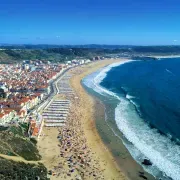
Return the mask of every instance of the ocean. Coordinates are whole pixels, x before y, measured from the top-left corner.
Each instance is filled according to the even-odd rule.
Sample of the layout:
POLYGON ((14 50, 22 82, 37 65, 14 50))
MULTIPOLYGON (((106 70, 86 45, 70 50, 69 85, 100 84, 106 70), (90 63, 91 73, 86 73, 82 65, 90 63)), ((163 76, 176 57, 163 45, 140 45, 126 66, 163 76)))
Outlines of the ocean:
POLYGON ((101 101, 105 104, 106 110, 106 121, 108 126, 112 127, 112 131, 116 132, 113 123, 117 128, 124 136, 118 137, 122 139, 124 144, 134 159, 141 165, 144 158, 148 159, 154 164, 151 166, 142 166, 145 170, 157 178, 160 178, 164 180, 174 179, 175 180, 180 180, 180 69, 179 71, 180 63, 180 58, 168 58, 166 59, 161 59, 157 61, 132 61, 116 63, 101 69, 98 71, 84 78, 82 82, 89 90, 89 92, 101 99, 101 101))

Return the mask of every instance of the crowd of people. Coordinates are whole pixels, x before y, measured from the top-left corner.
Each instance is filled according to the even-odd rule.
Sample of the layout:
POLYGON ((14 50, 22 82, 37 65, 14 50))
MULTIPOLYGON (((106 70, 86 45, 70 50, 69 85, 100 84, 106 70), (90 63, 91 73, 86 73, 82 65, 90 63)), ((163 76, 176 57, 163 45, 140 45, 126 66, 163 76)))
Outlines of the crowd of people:
MULTIPOLYGON (((62 160, 54 169, 54 172, 56 172, 56 175, 61 177, 62 178, 74 179, 78 180, 83 179, 104 179, 102 171, 100 171, 100 165, 98 159, 98 157, 92 159, 92 155, 94 157, 95 155, 88 146, 87 143, 84 133, 81 120, 83 116, 82 112, 80 111, 81 107, 80 106, 79 99, 77 98, 71 97, 71 103, 72 105, 70 111, 69 116, 67 120, 66 126, 59 128, 59 133, 58 137, 57 137, 59 141, 60 152, 59 156, 63 159, 62 160)), ((77 74, 82 73, 80 72, 76 72, 77 74)))
MULTIPOLYGON (((103 176, 99 170, 99 165, 98 160, 94 160, 94 158, 91 158, 93 154, 87 144, 85 136, 81 126, 81 121, 78 120, 79 116, 80 115, 77 116, 75 108, 72 107, 71 110, 66 126, 62 128, 59 128, 59 134, 57 138, 59 139, 60 155, 62 158, 64 160, 57 165, 54 170, 58 176, 63 176, 65 179, 67 176, 72 177, 76 177, 77 180, 84 179, 103 179, 103 176), (66 168, 63 167, 66 166, 66 168)), ((78 104, 78 100, 76 100, 76 109, 78 104)))

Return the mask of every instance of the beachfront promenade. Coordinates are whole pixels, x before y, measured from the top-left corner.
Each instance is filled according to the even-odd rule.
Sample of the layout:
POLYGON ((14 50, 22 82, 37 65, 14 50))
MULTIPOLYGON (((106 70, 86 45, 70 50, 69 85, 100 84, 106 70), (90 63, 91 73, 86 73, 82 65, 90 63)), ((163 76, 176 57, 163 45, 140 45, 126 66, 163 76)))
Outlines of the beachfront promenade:
POLYGON ((26 122, 30 121, 29 120, 29 117, 33 116, 37 116, 37 114, 38 114, 45 108, 47 107, 45 106, 48 106, 52 99, 57 93, 58 89, 57 86, 57 82, 60 81, 63 76, 70 68, 66 68, 68 69, 63 69, 62 71, 58 73, 58 75, 56 79, 51 81, 50 84, 50 93, 46 96, 44 98, 35 108, 28 113, 24 120, 26 122))
MULTIPOLYGON (((58 143, 59 151, 58 156, 60 159, 57 166, 53 166, 52 171, 54 175, 60 180, 64 179, 68 179, 70 178, 80 180, 86 177, 92 177, 92 179, 103 179, 102 171, 98 172, 99 165, 95 162, 97 161, 92 162, 91 154, 91 150, 87 147, 86 140, 84 136, 84 131, 82 130, 81 123, 78 118, 79 112, 74 109, 79 107, 79 102, 78 104, 79 99, 76 94, 72 89, 70 83, 71 76, 70 72, 66 72, 61 79, 56 82, 57 93, 56 98, 54 97, 44 109, 42 115, 44 122, 44 130, 42 134, 42 139, 46 139, 46 134, 51 134, 53 130, 58 132, 57 137, 50 137, 53 138, 58 138, 58 143)), ((47 153, 46 156, 50 156, 47 153)), ((49 165, 49 161, 47 164, 49 165)))
POLYGON ((104 66, 103 62, 96 62, 97 67, 93 69, 92 63, 86 66, 75 67, 64 74, 54 83, 55 93, 47 104, 41 111, 44 123, 43 129, 38 144, 38 148, 42 157, 42 161, 50 172, 50 179, 55 180, 63 180, 65 179, 70 180, 74 179, 79 180, 83 179, 102 180, 106 179, 125 180, 124 176, 114 164, 114 161, 111 156, 103 145, 95 129, 93 109, 94 105, 91 99, 86 93, 80 83, 81 79, 89 72, 89 67, 96 71, 96 68, 104 66))
POLYGON ((70 103, 69 97, 73 96, 74 94, 73 90, 71 88, 69 82, 70 77, 71 79, 71 75, 70 75, 66 72, 60 79, 55 82, 55 87, 57 96, 58 95, 65 95, 66 97, 66 99, 56 100, 53 99, 44 109, 42 115, 44 122, 44 126, 47 127, 60 127, 65 126, 66 121, 68 117, 70 105, 71 101, 70 103))
MULTIPOLYGON (((36 119, 36 122, 40 124, 38 132, 36 135, 37 139, 39 139, 41 135, 43 127, 44 126, 46 126, 46 122, 45 124, 44 118, 42 114, 46 109, 48 106, 50 111, 54 110, 58 107, 57 106, 55 107, 52 103, 51 107, 50 105, 52 102, 54 97, 58 94, 62 93, 61 90, 61 88, 63 88, 67 86, 65 82, 69 78, 71 78, 67 76, 67 72, 72 68, 65 68, 67 69, 63 69, 60 73, 59 71, 57 78, 55 80, 51 81, 50 86, 50 90, 51 90, 49 94, 40 102, 38 106, 31 111, 29 112, 24 121, 28 121, 30 119, 36 119), (62 85, 61 83, 61 79, 63 83, 62 85)), ((63 113, 62 110, 61 106, 59 106, 58 109, 59 112, 58 113, 63 113)), ((67 107, 63 106, 63 110, 64 110, 68 108, 69 110, 69 107, 67 107)), ((55 120, 57 119, 52 119, 54 118, 49 116, 51 119, 55 120)), ((66 118, 60 117, 64 120, 66 118)), ((29 133, 31 130, 32 129, 29 129, 29 133)), ((51 113, 49 112, 45 111, 47 112, 45 113, 51 113)), ((48 126, 50 127, 50 124, 47 125, 48 126)), ((56 126, 51 126, 54 127, 56 126)), ((30 133, 29 135, 31 136, 30 133)), ((67 112, 66 114, 68 114, 67 112)), ((62 114, 58 114, 60 115, 62 114)), ((48 120, 50 119, 46 119, 48 120)), ((45 121, 47 122, 49 121, 45 121)), ((57 124, 56 125, 57 127, 57 124)))

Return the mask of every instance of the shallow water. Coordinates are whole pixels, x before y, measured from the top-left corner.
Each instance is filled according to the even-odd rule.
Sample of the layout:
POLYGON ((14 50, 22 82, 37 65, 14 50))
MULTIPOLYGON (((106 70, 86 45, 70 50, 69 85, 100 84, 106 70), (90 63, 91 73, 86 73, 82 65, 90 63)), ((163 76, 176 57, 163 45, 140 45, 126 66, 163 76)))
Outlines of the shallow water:
POLYGON ((164 179, 171 179, 167 177, 174 179, 180 179, 180 147, 176 144, 180 136, 179 104, 180 96, 179 92, 180 86, 180 72, 178 69, 178 65, 180 65, 180 59, 166 59, 159 61, 134 61, 117 66, 117 64, 112 66, 107 67, 87 77, 83 80, 84 84, 102 96, 106 97, 104 101, 108 102, 109 106, 106 110, 108 115, 112 117, 114 116, 115 121, 107 122, 110 124, 116 123, 119 129, 130 143, 124 141, 124 143, 138 163, 142 163, 143 158, 147 157, 154 163, 150 168, 144 167, 144 168, 157 177, 161 177, 164 179))

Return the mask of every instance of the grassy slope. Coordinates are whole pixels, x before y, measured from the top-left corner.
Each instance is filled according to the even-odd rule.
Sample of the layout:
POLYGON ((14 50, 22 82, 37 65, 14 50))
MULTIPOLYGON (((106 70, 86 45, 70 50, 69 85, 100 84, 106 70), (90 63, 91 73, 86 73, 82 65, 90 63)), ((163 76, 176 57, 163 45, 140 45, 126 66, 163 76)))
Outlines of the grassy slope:
POLYGON ((41 158, 36 147, 36 144, 30 140, 30 139, 25 136, 27 132, 27 125, 24 125, 24 124, 17 127, 13 126, 4 130, 5 129, 1 129, 0 136, 0 153, 3 154, 8 155, 12 155, 19 156, 27 160, 32 160, 36 161, 41 159, 41 158))
POLYGON ((9 63, 18 62, 24 60, 31 60, 35 59, 46 60, 57 62, 62 62, 66 60, 70 60, 78 57, 85 58, 91 58, 95 56, 102 56, 112 54, 118 54, 125 53, 131 56, 144 55, 168 55, 173 54, 175 55, 180 54, 180 46, 109 46, 100 46, 96 45, 88 46, 71 46, 73 47, 67 46, 57 46, 41 45, 37 46, 33 45, 28 45, 30 46, 14 46, 0 47, 1 48, 5 48, 4 50, 0 50, 0 63, 9 63))
POLYGON ((23 60, 35 60, 33 59, 46 60, 56 62, 63 62, 66 60, 71 60, 77 57, 90 58, 97 54, 96 53, 83 49, 76 49, 72 51, 71 49, 62 49, 62 48, 60 49, 38 50, 25 49, 19 50, 0 50, 0 63, 10 63, 19 62, 23 60))
POLYGON ((34 180, 38 177, 43 180, 47 180, 47 170, 43 164, 38 163, 38 162, 41 158, 38 151, 36 147, 36 141, 28 138, 29 137, 26 137, 28 127, 27 124, 22 124, 18 126, 14 126, 7 128, 0 127, 0 179, 3 180, 17 180, 22 179, 34 180))
POLYGON ((39 163, 38 165, 36 164, 27 164, 23 162, 17 162, 10 160, 5 159, 0 157, 0 179, 3 180, 35 180, 39 178, 39 179, 44 180, 48 180, 47 175, 47 170, 43 165, 39 163))

